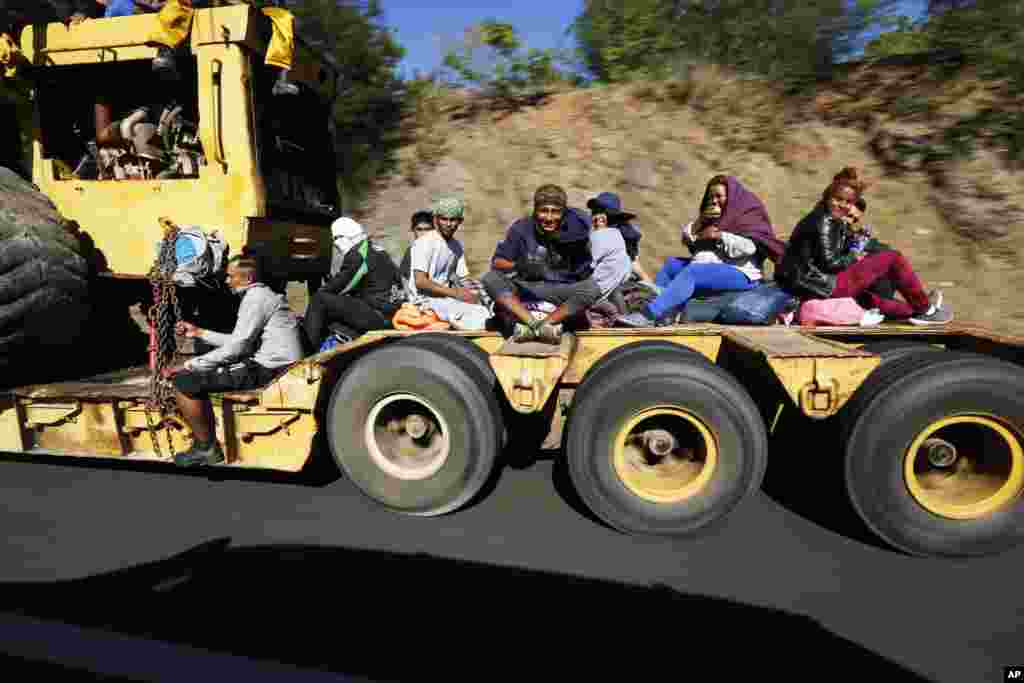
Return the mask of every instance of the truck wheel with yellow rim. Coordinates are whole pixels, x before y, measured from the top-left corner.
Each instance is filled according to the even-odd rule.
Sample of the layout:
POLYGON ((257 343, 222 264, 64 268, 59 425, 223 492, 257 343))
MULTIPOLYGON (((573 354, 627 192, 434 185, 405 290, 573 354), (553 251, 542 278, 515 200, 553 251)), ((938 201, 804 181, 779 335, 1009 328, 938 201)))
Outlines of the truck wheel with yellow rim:
POLYGON ((487 392, 466 360, 409 344, 398 343, 374 350, 354 363, 335 386, 326 415, 326 429, 331 451, 342 470, 361 492, 395 512, 419 516, 433 516, 448 513, 466 504, 481 490, 491 474, 500 449, 500 433, 487 392))
POLYGON ((764 422, 748 393, 732 376, 700 356, 669 349, 655 348, 622 356, 582 383, 573 404, 565 443, 571 480, 580 496, 593 513, 623 533, 678 536, 695 534, 720 521, 761 485, 767 464, 768 446, 764 422))
POLYGON ((844 427, 846 486, 852 505, 867 525, 882 539, 907 553, 923 556, 973 556, 995 554, 1019 545, 1024 536, 1024 368, 1005 361, 968 353, 911 355, 884 368, 886 377, 867 386, 844 427))
POLYGON ((464 363, 466 368, 486 390, 492 414, 496 422, 502 447, 506 445, 508 438, 504 408, 508 406, 503 392, 485 351, 475 344, 462 337, 442 332, 420 332, 405 338, 400 342, 406 345, 435 351, 459 363, 464 363))

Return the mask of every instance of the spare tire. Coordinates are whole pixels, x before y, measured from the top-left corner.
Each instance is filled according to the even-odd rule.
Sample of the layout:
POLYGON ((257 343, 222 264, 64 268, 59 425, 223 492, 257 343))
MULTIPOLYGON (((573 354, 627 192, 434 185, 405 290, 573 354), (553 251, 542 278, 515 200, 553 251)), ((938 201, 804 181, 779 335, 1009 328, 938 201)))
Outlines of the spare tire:
POLYGON ((39 380, 43 371, 63 364, 61 354, 81 340, 90 314, 88 291, 89 270, 78 241, 64 226, 64 221, 51 201, 31 184, 9 169, 0 167, 0 386, 9 387, 39 380))

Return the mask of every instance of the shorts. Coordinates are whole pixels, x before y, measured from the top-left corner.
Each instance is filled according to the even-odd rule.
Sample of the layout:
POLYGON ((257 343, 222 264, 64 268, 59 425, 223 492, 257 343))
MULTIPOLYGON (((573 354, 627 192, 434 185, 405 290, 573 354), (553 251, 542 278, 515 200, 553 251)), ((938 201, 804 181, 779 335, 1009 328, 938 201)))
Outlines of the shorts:
POLYGON ((185 370, 174 375, 172 381, 176 389, 186 396, 195 399, 207 398, 209 394, 256 389, 267 385, 279 375, 282 370, 269 369, 257 363, 250 361, 245 363, 208 370, 198 371, 185 370))

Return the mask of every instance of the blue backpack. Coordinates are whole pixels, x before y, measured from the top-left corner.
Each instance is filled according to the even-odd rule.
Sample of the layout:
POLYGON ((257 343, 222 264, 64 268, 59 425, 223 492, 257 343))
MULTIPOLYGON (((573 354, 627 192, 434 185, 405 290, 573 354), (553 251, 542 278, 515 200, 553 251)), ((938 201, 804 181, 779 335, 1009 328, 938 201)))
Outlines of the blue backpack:
POLYGON ((800 300, 774 283, 763 283, 751 289, 740 293, 726 304, 719 314, 717 321, 724 324, 747 325, 773 325, 779 315, 797 310, 800 300))
POLYGON ((720 292, 688 301, 682 313, 683 321, 699 323, 701 322, 737 325, 769 325, 774 324, 778 315, 796 310, 799 305, 799 299, 785 291, 775 283, 762 283, 749 290, 720 292))

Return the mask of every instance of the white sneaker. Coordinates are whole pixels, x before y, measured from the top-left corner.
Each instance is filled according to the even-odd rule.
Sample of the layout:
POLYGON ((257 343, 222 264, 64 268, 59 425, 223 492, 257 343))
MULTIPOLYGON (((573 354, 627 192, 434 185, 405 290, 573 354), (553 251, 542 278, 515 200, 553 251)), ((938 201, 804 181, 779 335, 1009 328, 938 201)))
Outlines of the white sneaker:
POLYGON ((952 321, 954 316, 948 309, 942 308, 930 308, 929 311, 923 314, 914 316, 910 318, 909 322, 915 325, 925 325, 946 324, 952 321))
POLYGON ((881 324, 885 318, 878 309, 872 309, 865 312, 860 322, 860 326, 876 326, 881 324))

